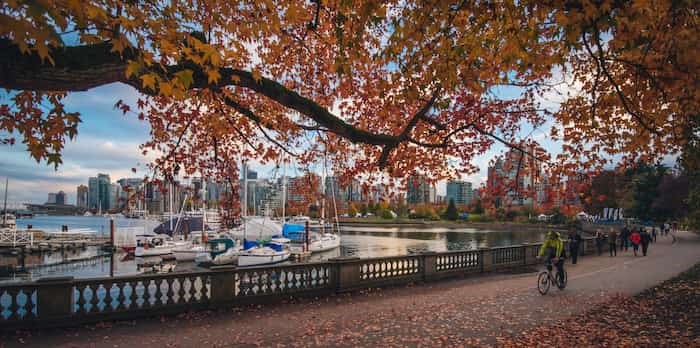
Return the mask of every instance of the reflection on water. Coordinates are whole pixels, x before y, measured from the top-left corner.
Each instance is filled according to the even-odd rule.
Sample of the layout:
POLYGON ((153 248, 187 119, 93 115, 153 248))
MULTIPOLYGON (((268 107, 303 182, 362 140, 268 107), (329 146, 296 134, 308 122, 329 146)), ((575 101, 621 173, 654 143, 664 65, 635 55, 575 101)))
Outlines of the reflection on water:
POLYGON ((391 227, 356 227, 343 227, 341 250, 343 256, 374 257, 396 256, 422 252, 426 251, 441 252, 453 250, 471 250, 482 248, 515 245, 542 241, 547 233, 543 230, 503 231, 481 230, 470 228, 461 228, 457 229, 441 228, 391 227))
MULTIPOLYGON (((406 255, 428 251, 439 252, 454 250, 472 250, 480 248, 504 246, 538 242, 544 240, 545 230, 499 231, 465 228, 454 229, 444 228, 398 227, 347 227, 342 227, 341 248, 312 255, 310 261, 319 261, 341 256, 348 256, 364 258, 406 255)), ((52 267, 31 267, 26 275, 13 275, 10 279, 36 279, 48 276, 73 276, 77 278, 85 278, 107 276, 111 273, 115 275, 129 275, 154 272, 191 271, 201 269, 192 263, 177 264, 173 261, 163 261, 160 257, 136 258, 121 254, 99 257, 102 252, 97 248, 93 247, 82 250, 56 252, 48 254, 26 254, 25 265, 35 265, 63 263, 71 259, 91 259, 89 261, 52 267)), ((16 264, 16 257, 0 256, 0 264, 16 264)), ((8 279, 0 277, 0 282, 8 279)))

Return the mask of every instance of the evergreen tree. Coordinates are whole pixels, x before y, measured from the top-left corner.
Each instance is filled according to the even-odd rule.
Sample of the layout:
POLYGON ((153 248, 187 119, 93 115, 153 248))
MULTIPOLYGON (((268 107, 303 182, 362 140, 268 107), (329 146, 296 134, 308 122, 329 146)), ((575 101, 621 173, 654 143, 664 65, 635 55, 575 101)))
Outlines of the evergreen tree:
POLYGON ((475 203, 473 208, 472 211, 473 214, 482 214, 484 213, 484 209, 482 205, 482 203, 480 199, 477 199, 476 203, 475 203))
POLYGON ((448 206, 445 213, 445 217, 449 220, 453 221, 458 219, 459 215, 455 204, 454 199, 450 199, 448 206))

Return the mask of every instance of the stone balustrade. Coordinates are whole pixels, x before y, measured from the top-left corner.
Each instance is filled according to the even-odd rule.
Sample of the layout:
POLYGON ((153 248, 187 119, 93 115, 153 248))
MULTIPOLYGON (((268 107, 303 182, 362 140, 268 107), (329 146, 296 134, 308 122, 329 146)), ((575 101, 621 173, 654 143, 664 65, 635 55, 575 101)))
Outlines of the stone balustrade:
MULTIPOLYGON (((297 296, 320 296, 374 287, 391 286, 431 281, 536 265, 536 257, 541 244, 527 244, 515 246, 444 252, 428 252, 404 256, 373 258, 366 259, 343 257, 321 262, 246 268, 227 266, 194 272, 78 279, 63 277, 43 278, 37 281, 0 285, 0 328, 9 329, 43 326, 62 326, 109 320, 130 319, 135 317, 177 313, 193 310, 252 303, 265 303, 297 296)), ((586 237, 580 251, 582 255, 595 254, 595 240, 586 237)))

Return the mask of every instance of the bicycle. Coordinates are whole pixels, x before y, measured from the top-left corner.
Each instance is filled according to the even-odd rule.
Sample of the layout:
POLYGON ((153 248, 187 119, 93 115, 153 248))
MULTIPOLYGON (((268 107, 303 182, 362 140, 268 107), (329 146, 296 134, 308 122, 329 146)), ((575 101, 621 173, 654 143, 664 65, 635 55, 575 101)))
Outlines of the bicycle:
POLYGON ((568 278, 568 276, 565 269, 560 273, 556 271, 556 277, 552 272, 552 264, 551 259, 545 263, 547 270, 539 273, 538 278, 538 291, 543 295, 547 294, 551 285, 551 284, 555 284, 559 290, 563 290, 566 286, 568 278))

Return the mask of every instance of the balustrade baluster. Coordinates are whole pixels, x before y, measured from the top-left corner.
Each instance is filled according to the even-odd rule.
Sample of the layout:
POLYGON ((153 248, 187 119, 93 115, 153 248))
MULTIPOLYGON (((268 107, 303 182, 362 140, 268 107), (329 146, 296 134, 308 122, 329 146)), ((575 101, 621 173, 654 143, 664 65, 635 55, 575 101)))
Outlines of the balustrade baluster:
POLYGON ((169 278, 164 280, 167 287, 167 290, 165 295, 166 297, 165 301, 165 305, 171 305, 175 303, 174 298, 175 293, 173 287, 174 278, 169 278))
POLYGON ((178 297, 176 303, 179 304, 183 304, 187 303, 187 299, 185 298, 186 292, 184 288, 184 286, 186 278, 177 278, 178 288, 177 295, 178 297))
POLYGON ((154 280, 154 281, 156 288, 155 296, 155 300, 153 304, 155 308, 156 307, 163 306, 165 303, 162 298, 163 297, 162 288, 161 289, 163 280, 162 278, 158 278, 154 280))
POLYGON ((19 293, 20 289, 16 287, 16 289, 7 290, 8 295, 9 293, 10 299, 10 303, 8 307, 7 307, 10 312, 9 318, 7 319, 12 320, 17 320, 21 319, 19 312, 20 307, 18 301, 17 297, 19 293))
POLYGON ((104 306, 102 309, 103 312, 108 312, 112 311, 113 307, 112 306, 113 299, 111 295, 112 289, 112 282, 108 282, 103 285, 105 290, 105 295, 103 300, 104 304, 104 306))
POLYGON ((129 296, 130 301, 128 309, 135 309, 140 308, 143 304, 143 302, 140 306, 138 302, 139 298, 138 291, 137 289, 140 282, 140 281, 136 280, 129 283, 130 284, 131 292, 129 296))
POLYGON ((100 285, 94 285, 94 284, 89 288, 91 289, 90 308, 90 313, 98 313, 100 310, 98 306, 99 303, 98 292, 100 285))
POLYGON ((198 294, 198 290, 196 287, 196 282, 197 278, 194 276, 188 278, 189 280, 189 291, 190 297, 189 301, 192 302, 196 302, 201 299, 201 295, 198 299, 197 292, 198 294))

